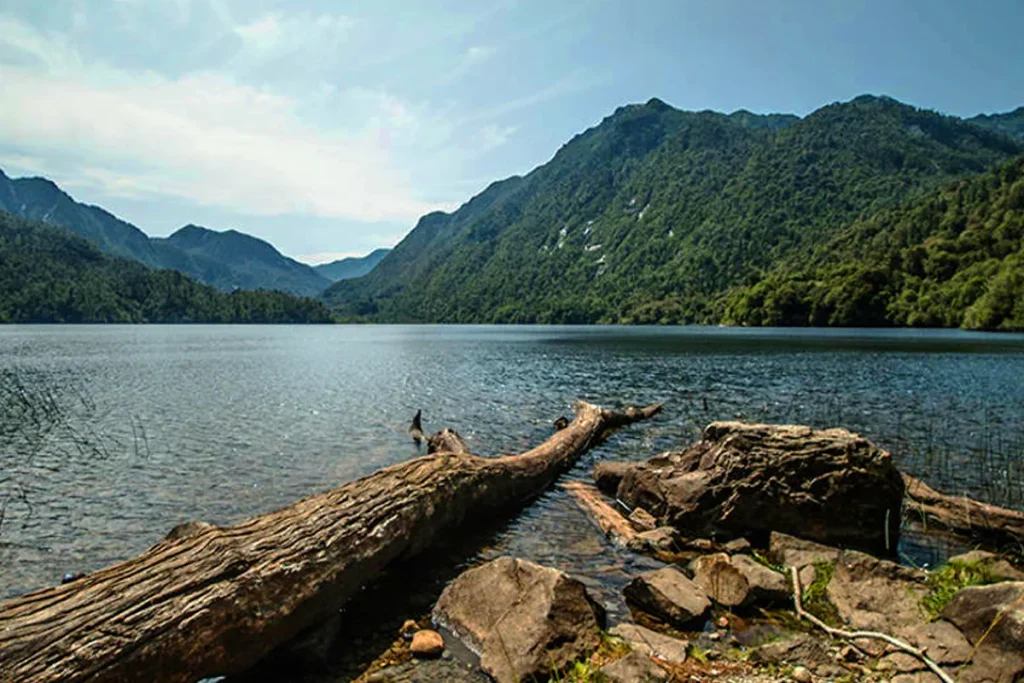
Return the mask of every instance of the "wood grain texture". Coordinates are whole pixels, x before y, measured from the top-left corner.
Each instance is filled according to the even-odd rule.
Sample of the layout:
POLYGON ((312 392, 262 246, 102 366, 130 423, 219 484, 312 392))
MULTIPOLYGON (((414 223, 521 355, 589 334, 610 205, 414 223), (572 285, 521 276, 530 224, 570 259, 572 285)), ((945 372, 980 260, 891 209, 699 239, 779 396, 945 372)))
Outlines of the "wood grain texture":
POLYGON ((519 455, 488 459, 467 452, 440 452, 397 464, 325 493, 309 497, 283 509, 226 528, 196 522, 176 527, 164 540, 137 557, 96 572, 70 584, 42 590, 0 604, 0 680, 22 683, 100 681, 186 682, 245 670, 306 628, 328 617, 393 561, 414 556, 468 520, 522 504, 543 490, 585 450, 615 429, 658 413, 661 405, 617 413, 580 402, 574 422, 537 447, 519 455))

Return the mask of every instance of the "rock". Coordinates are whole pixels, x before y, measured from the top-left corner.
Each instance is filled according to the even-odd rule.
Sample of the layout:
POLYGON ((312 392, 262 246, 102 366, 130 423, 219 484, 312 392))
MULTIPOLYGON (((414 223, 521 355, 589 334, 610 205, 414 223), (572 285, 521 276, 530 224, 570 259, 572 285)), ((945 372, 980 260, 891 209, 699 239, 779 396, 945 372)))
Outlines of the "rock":
POLYGON ((981 550, 974 550, 948 559, 948 564, 981 564, 993 582, 1006 581, 1024 581, 1024 573, 1017 569, 1006 560, 993 553, 981 550))
POLYGON ((754 604, 775 604, 789 601, 791 596, 789 580, 783 575, 761 564, 748 555, 738 555, 731 557, 723 553, 697 557, 690 564, 690 569, 694 575, 694 582, 706 591, 710 598, 717 603, 731 607, 754 604))
POLYGON ((623 592, 627 600, 649 613, 675 626, 683 628, 694 625, 703 620, 711 605, 703 589, 690 580, 677 568, 670 566, 661 569, 646 572, 633 579, 625 588, 623 592))
POLYGON ((616 496, 631 506, 641 506, 679 530, 698 535, 742 535, 775 530, 832 545, 859 548, 881 553, 893 552, 898 542, 904 483, 889 454, 862 437, 843 429, 816 430, 806 427, 778 425, 750 425, 733 422, 715 422, 704 429, 702 440, 683 451, 666 453, 639 464, 602 474, 605 487, 619 477, 616 496))
POLYGON ((785 567, 794 567, 799 570, 812 565, 822 563, 834 563, 838 558, 841 551, 837 548, 831 547, 778 532, 771 532, 769 540, 769 556, 775 562, 785 567))
POLYGON ((734 539, 722 545, 722 550, 731 555, 746 553, 751 551, 752 547, 749 541, 745 538, 740 538, 734 539))
POLYGON ((715 547, 715 543, 709 539, 699 538, 694 539, 690 539, 681 544, 687 549, 705 553, 713 551, 715 547))
POLYGON ((400 629, 400 634, 405 638, 411 640, 414 634, 419 630, 420 630, 418 625, 415 621, 410 619, 405 621, 400 629))
POLYGON ((809 669, 803 666, 795 666, 791 673, 792 680, 798 683, 810 683, 813 681, 813 677, 809 669))
POLYGON ((810 666, 821 665, 830 662, 830 653, 822 641, 805 634, 799 634, 780 640, 771 642, 752 649, 750 656, 751 660, 758 663, 778 665, 790 663, 810 666))
POLYGON ((636 507, 630 515, 629 519, 634 526, 639 531, 653 531, 657 526, 657 521, 655 517, 641 507, 636 507))
POLYGON ((413 635, 412 642, 410 646, 410 650, 413 655, 419 658, 433 658, 438 657, 444 652, 444 642, 442 636, 434 630, 419 630, 413 635))
POLYGON ((433 619, 456 635, 481 656, 481 668, 501 683, 515 683, 535 677, 544 679, 554 668, 562 668, 574 660, 585 659, 600 643, 599 629, 604 625, 604 610, 591 600, 583 584, 562 572, 520 559, 503 557, 463 573, 446 588, 434 607, 433 619))
POLYGON ((598 463, 594 469, 593 476, 596 484, 599 489, 606 494, 614 496, 623 476, 634 466, 634 463, 622 462, 610 462, 604 461, 598 463))
POLYGON ((966 680, 980 679, 980 671, 993 680, 1014 682, 1024 673, 1024 582, 1004 582, 985 586, 974 586, 961 589, 943 611, 941 616, 953 624, 978 648, 973 660, 974 664, 971 668, 973 677, 966 680), (984 635, 984 639, 979 646, 979 641, 984 635))
POLYGON ((600 679, 609 683, 662 683, 669 680, 669 676, 667 672, 656 664, 647 656, 639 652, 635 651, 612 663, 603 666, 600 670, 600 679))
POLYGON ((638 625, 625 623, 618 625, 610 631, 611 635, 621 638, 636 652, 641 653, 647 657, 655 657, 674 664, 683 664, 687 657, 688 641, 664 635, 638 625))
POLYGON ((720 629, 727 629, 729 626, 729 621, 727 617, 723 616, 716 621, 716 627, 720 629))
POLYGON ((837 558, 832 579, 826 588, 827 597, 835 606, 841 618, 856 630, 877 630, 889 633, 904 627, 924 624, 925 619, 919 603, 928 592, 927 576, 924 572, 855 551, 844 551, 837 558))
POLYGON ((761 564, 748 555, 736 555, 731 558, 732 565, 742 573, 746 579, 749 586, 748 602, 763 604, 777 604, 791 601, 791 588, 790 581, 787 576, 761 564))
POLYGON ((678 535, 674 528, 662 526, 652 530, 639 533, 637 536, 638 541, 644 545, 644 549, 648 548, 659 551, 668 552, 675 550, 678 546, 678 535))
POLYGON ((729 607, 736 607, 746 602, 750 587, 744 574, 734 567, 728 555, 721 553, 697 557, 690 564, 690 569, 694 576, 693 582, 699 586, 714 602, 729 607))
POLYGON ((356 680, 356 683, 437 683, 442 681, 446 683, 489 683, 488 677, 474 667, 468 667, 462 663, 450 660, 440 659, 418 660, 389 667, 369 674, 356 680))

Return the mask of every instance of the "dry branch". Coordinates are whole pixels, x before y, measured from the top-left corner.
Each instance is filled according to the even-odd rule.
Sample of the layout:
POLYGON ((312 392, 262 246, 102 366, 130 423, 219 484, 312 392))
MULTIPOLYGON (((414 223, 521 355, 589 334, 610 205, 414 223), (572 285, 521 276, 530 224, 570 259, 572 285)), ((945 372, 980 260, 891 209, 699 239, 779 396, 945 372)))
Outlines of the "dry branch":
POLYGON ((441 452, 404 462, 282 509, 227 528, 203 524, 184 525, 145 553, 66 585, 38 591, 0 604, 0 679, 31 683, 58 681, 126 681, 183 682, 243 671, 304 630, 323 621, 392 562, 412 557, 468 521, 520 506, 544 489, 584 451, 612 430, 659 413, 660 405, 617 413, 580 402, 573 422, 536 448, 519 455, 489 459, 478 457, 461 448, 457 453, 441 452))

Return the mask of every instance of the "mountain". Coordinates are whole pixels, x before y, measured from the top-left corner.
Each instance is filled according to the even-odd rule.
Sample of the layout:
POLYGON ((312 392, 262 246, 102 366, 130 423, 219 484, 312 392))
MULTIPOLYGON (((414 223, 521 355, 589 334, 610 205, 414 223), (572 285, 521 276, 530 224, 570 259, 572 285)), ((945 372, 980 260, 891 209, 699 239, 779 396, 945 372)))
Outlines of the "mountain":
POLYGON ((239 291, 228 294, 195 282, 178 272, 167 270, 153 270, 135 261, 113 257, 103 253, 90 242, 64 229, 24 219, 0 210, 0 322, 125 323, 331 323, 330 313, 317 300, 297 298, 284 293, 239 291))
POLYGON ((195 225, 187 225, 165 239, 153 239, 161 248, 169 246, 187 255, 191 260, 191 265, 183 264, 182 272, 197 272, 200 279, 223 290, 242 289, 260 289, 277 290, 305 296, 317 296, 331 284, 330 280, 319 274, 311 267, 284 256, 267 242, 233 230, 219 232, 195 225))
POLYGON ((1024 105, 1011 112, 987 115, 978 115, 967 120, 972 123, 1002 133, 1019 140, 1024 140, 1024 105))
POLYGON ((220 233, 198 228, 208 234, 202 240, 189 237, 194 225, 183 228, 185 235, 176 240, 174 235, 167 239, 151 238, 135 226, 121 220, 99 207, 78 203, 51 181, 43 178, 9 178, 0 170, 0 210, 64 228, 89 241, 107 254, 137 261, 149 267, 177 270, 195 279, 228 292, 236 288, 279 290, 298 295, 318 295, 332 283, 308 267, 284 256, 267 243, 235 231, 220 233))
POLYGON ((854 223, 818 248, 810 258, 779 263, 759 284, 739 289, 730 294, 725 317, 731 323, 754 325, 914 326, 1014 330, 1024 329, 1024 155, 983 174, 953 183, 938 191, 854 223))
POLYGON ((811 252, 855 221, 931 191, 952 179, 978 173, 1023 151, 1024 144, 958 119, 911 107, 890 98, 865 95, 844 103, 830 104, 801 119, 777 117, 770 126, 755 115, 679 111, 656 99, 620 108, 600 124, 574 137, 547 163, 524 175, 494 183, 453 213, 429 213, 366 277, 334 283, 325 293, 326 300, 346 319, 405 322, 675 323, 721 321, 727 293, 739 286, 756 284, 777 262, 811 252))
POLYGON ((334 282, 341 280, 358 278, 368 273, 386 256, 390 249, 382 248, 375 250, 363 257, 349 257, 313 267, 318 273, 334 282))

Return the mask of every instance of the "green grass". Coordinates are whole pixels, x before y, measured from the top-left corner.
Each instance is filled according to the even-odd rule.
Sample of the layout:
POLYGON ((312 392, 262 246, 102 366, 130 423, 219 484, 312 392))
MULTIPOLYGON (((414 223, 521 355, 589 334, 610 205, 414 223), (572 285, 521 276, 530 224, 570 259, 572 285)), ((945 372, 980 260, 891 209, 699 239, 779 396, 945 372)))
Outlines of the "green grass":
POLYGON ((841 622, 838 611, 828 598, 827 587, 833 578, 836 566, 830 562, 820 562, 814 564, 815 572, 815 580, 803 590, 803 606, 806 611, 816 616, 830 626, 838 626, 841 622))
POLYGON ((751 557, 760 564, 774 571, 786 575, 788 578, 788 573, 785 567, 782 565, 772 562, 767 556, 756 550, 751 551, 751 557))
POLYGON ((961 562, 953 561, 930 573, 928 577, 929 593, 922 599, 921 604, 926 613, 933 619, 937 618, 953 598, 962 588, 989 584, 997 581, 984 562, 961 562))

